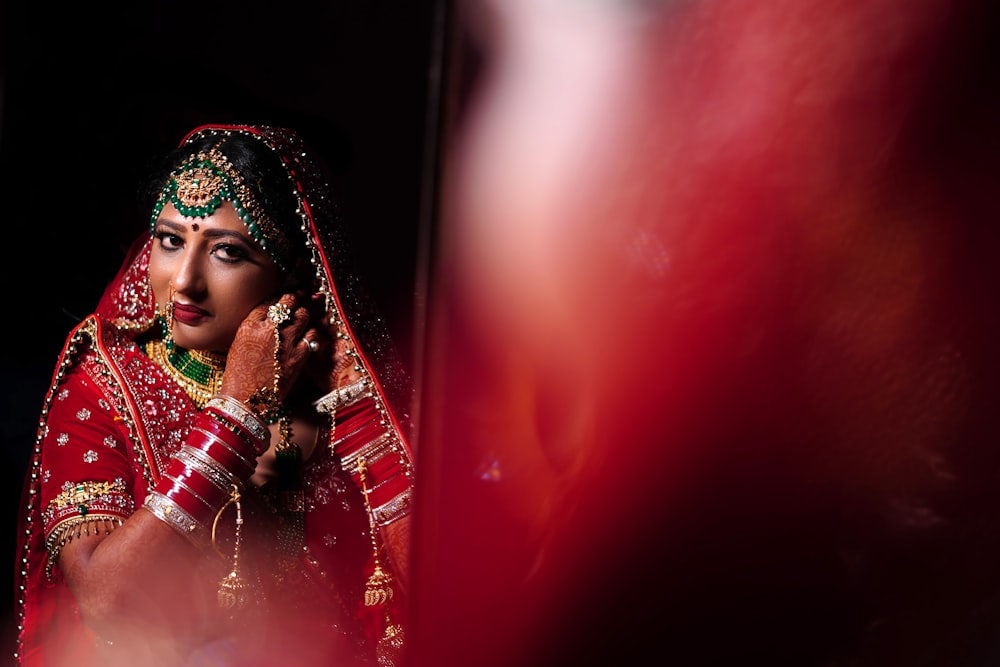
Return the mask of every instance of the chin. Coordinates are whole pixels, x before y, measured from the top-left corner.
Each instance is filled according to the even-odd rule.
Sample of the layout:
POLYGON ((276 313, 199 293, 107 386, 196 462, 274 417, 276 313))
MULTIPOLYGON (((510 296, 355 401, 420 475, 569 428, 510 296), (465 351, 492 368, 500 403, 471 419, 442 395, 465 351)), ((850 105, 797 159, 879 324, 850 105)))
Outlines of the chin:
POLYGON ((231 343, 231 338, 224 340, 217 336, 197 335, 188 335, 181 331, 181 327, 175 326, 173 336, 175 344, 186 349, 206 351, 220 351, 222 352, 227 351, 231 343))

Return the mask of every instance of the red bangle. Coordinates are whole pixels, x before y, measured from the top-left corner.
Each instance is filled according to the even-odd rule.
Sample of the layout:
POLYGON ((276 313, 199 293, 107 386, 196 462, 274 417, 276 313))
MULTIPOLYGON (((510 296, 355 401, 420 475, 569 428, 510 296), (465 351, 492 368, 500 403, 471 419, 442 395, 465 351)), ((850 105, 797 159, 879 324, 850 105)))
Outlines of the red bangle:
POLYGON ((379 439, 385 432, 385 427, 376 422, 355 431, 353 435, 339 442, 335 442, 334 449, 335 453, 342 459, 353 459, 357 453, 361 452, 371 443, 379 439))
POLYGON ((258 440, 249 436, 246 432, 231 428, 225 423, 213 417, 211 410, 208 414, 204 412, 196 417, 193 424, 193 428, 199 428, 215 435, 221 439, 238 453, 249 461, 253 461, 264 452, 259 449, 262 443, 258 440))
POLYGON ((217 511, 196 496, 180 482, 164 475, 156 485, 155 490, 174 503, 195 520, 203 524, 214 516, 217 511))
POLYGON ((184 484, 207 503, 211 507, 217 509, 223 505, 228 496, 228 488, 221 488, 211 480, 203 475, 201 471, 174 458, 167 467, 164 475, 184 484))
POLYGON ((193 428, 212 434, 224 442, 235 452, 249 463, 255 462, 258 455, 255 447, 247 441, 218 421, 210 417, 203 417, 200 419, 196 419, 194 423, 193 428))
POLYGON ((335 440, 333 444, 335 453, 343 459, 348 459, 370 442, 376 439, 385 432, 385 426, 381 421, 380 416, 373 403, 369 402, 366 407, 370 408, 348 416, 342 423, 338 418, 335 425, 336 433, 345 433, 344 437, 339 440, 335 440))
POLYGON ((400 469, 394 476, 383 480, 382 482, 373 484, 371 480, 366 474, 365 485, 368 490, 368 500, 369 504, 372 508, 376 508, 380 507, 402 493, 411 486, 411 478, 400 469))
POLYGON ((376 460, 365 460, 366 465, 365 484, 371 493, 390 479, 395 477, 405 472, 407 468, 397 452, 389 451, 376 460))
POLYGON ((193 427, 186 442, 187 445, 206 454, 217 462, 241 481, 247 479, 255 471, 255 464, 235 450, 220 437, 197 427, 193 427))

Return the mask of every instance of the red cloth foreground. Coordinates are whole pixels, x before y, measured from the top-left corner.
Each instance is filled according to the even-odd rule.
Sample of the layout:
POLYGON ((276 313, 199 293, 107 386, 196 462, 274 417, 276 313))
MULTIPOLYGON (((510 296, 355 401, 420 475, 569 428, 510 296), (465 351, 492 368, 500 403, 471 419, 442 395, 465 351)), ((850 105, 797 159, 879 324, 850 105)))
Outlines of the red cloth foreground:
POLYGON ((945 0, 805 0, 632 3, 537 3, 475 3, 465 25, 482 60, 448 154, 422 419, 411 663, 417 665, 764 664, 973 665, 986 654, 998 579, 998 442, 991 416, 998 398, 997 313, 996 78, 982 61, 993 25, 988 4, 945 0))

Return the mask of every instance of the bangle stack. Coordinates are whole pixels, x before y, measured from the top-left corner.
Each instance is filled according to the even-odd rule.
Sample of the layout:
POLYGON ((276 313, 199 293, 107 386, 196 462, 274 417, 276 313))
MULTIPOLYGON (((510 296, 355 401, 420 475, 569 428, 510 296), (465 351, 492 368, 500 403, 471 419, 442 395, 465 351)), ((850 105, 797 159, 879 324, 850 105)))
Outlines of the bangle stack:
POLYGON ((191 429, 182 446, 171 458, 160 480, 146 498, 145 507, 157 517, 183 534, 198 546, 206 546, 213 519, 228 502, 234 486, 238 492, 256 469, 256 460, 269 446, 270 432, 264 422, 244 405, 229 396, 217 394, 210 399, 203 411, 194 418, 191 429))
POLYGON ((408 514, 411 508, 412 476, 412 466, 401 444, 391 431, 387 430, 375 405, 361 404, 340 414, 336 429, 349 434, 331 444, 340 461, 341 465, 363 489, 375 525, 384 526, 408 514))

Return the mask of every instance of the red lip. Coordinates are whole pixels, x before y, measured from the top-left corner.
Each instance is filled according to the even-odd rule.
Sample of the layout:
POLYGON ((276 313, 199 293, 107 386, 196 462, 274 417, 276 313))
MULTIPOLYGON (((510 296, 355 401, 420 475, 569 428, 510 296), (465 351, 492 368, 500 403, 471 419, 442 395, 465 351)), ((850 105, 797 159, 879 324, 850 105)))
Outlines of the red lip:
POLYGON ((189 305, 174 303, 173 308, 173 315, 176 320, 185 324, 196 324, 209 318, 210 314, 205 310, 189 305))

